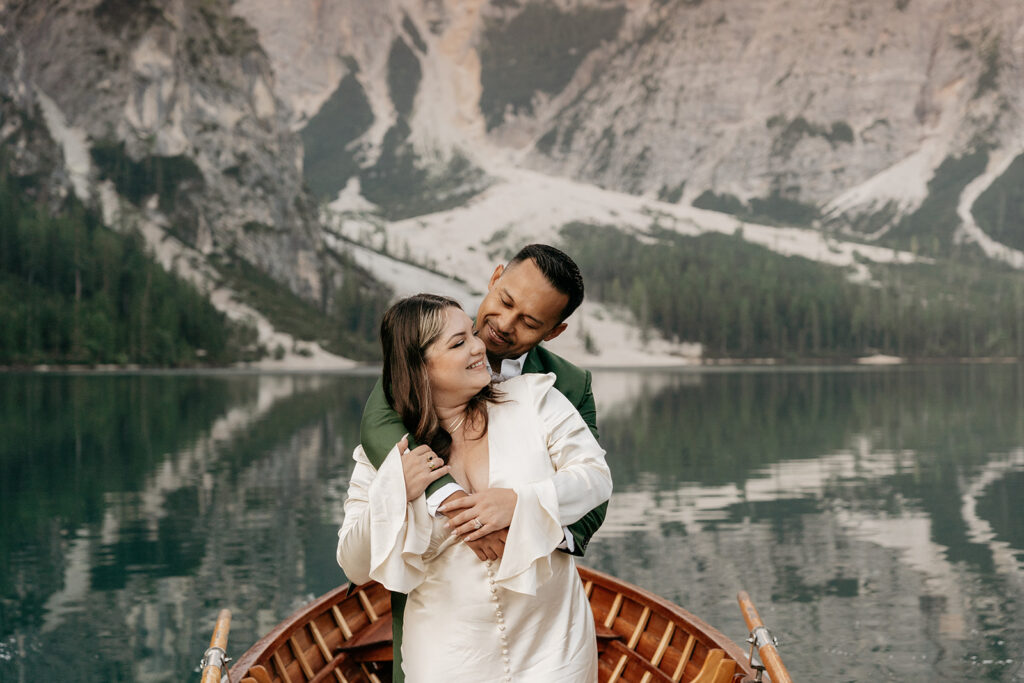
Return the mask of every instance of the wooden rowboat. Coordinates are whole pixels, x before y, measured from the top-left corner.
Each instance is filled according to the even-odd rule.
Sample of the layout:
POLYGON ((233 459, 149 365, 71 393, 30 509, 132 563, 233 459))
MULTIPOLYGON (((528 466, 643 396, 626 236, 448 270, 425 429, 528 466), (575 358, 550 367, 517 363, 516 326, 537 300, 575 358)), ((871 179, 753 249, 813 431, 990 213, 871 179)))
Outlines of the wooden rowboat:
MULTIPOLYGON (((594 616, 597 629, 600 683, 632 682, 649 683, 683 682, 692 683, 729 683, 754 680, 754 671, 740 647, 710 625, 680 607, 642 589, 595 570, 579 568, 594 616)), ((229 674, 230 683, 319 683, 324 680, 340 683, 390 683, 392 655, 390 593, 382 585, 372 582, 351 589, 346 585, 329 592, 286 619, 237 659, 229 674)), ((776 683, 788 682, 788 675, 775 678, 776 683)))

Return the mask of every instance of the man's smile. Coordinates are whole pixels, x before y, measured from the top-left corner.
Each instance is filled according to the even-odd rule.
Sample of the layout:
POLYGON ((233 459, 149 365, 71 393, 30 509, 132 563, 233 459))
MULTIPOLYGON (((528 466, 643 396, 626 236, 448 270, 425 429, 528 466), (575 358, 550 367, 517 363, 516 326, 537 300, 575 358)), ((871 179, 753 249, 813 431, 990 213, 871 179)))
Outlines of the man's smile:
POLYGON ((485 323, 485 331, 490 342, 496 345, 508 345, 510 342, 505 336, 501 334, 489 323, 485 323))

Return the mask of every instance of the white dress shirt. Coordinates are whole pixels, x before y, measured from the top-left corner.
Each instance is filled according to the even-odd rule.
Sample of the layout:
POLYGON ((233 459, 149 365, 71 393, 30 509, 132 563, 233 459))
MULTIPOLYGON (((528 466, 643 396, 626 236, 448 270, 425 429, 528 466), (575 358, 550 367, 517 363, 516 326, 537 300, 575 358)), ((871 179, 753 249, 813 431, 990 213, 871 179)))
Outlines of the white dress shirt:
MULTIPOLYGON (((489 360, 486 360, 492 383, 500 383, 521 375, 528 352, 515 359, 503 359, 498 374, 492 369, 489 360)), ((439 507, 449 496, 458 491, 464 491, 463 487, 453 481, 442 486, 426 499, 427 509, 431 515, 437 516, 439 507)), ((565 539, 558 547, 572 552, 574 548, 574 539, 567 526, 563 528, 565 539)))

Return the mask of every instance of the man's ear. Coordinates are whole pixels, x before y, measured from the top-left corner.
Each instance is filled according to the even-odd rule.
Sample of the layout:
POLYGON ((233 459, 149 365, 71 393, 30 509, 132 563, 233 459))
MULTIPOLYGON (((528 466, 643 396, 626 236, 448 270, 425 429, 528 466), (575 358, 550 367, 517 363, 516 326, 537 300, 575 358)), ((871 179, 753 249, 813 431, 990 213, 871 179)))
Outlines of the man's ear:
POLYGON ((545 341, 550 341, 562 334, 567 327, 567 323, 563 322, 559 324, 548 333, 549 334, 542 339, 545 341))
POLYGON ((504 265, 499 264, 495 269, 489 281, 488 286, 488 290, 492 289, 497 281, 501 276, 505 269, 504 265))

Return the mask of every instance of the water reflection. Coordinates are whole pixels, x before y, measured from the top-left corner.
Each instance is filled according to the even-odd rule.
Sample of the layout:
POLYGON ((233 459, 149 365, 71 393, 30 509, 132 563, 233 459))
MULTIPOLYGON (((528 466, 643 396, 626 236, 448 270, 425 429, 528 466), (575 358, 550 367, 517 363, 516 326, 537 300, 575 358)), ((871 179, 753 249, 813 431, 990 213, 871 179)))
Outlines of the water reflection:
MULTIPOLYGON (((589 550, 588 563, 676 600, 738 640, 745 632, 733 598, 745 587, 782 638, 787 664, 798 680, 1024 680, 1024 522, 1016 496, 1024 482, 1024 384, 1018 367, 967 366, 873 371, 598 373, 595 377, 602 436, 617 485, 607 522, 589 550)), ((332 557, 361 409, 374 378, 354 376, 168 376, 72 377, 0 375, 0 639, 0 680, 175 681, 187 679, 206 643, 216 610, 227 605, 235 614, 231 643, 241 649, 301 604, 344 580, 332 557)))
POLYGON ((594 560, 602 568, 637 580, 679 600, 733 633, 743 632, 730 597, 742 586, 769 603, 768 614, 792 645, 785 650, 791 670, 824 675, 830 680, 913 680, 940 674, 955 680, 1019 680, 1024 641, 1022 609, 1021 517, 1012 486, 1024 473, 1020 379, 1017 368, 961 367, 886 371, 704 374, 662 387, 635 404, 611 411, 602 428, 612 453, 617 492, 594 560))
POLYGON ((259 619, 236 621, 238 642, 250 640, 301 602, 341 581, 329 546, 340 511, 348 463, 337 454, 348 452, 357 438, 359 410, 370 387, 370 378, 161 376, 109 377, 0 377, 0 419, 15 438, 5 438, 0 453, 3 532, 0 550, 3 601, 0 605, 0 680, 182 680, 194 666, 210 627, 208 617, 219 604, 259 619))

